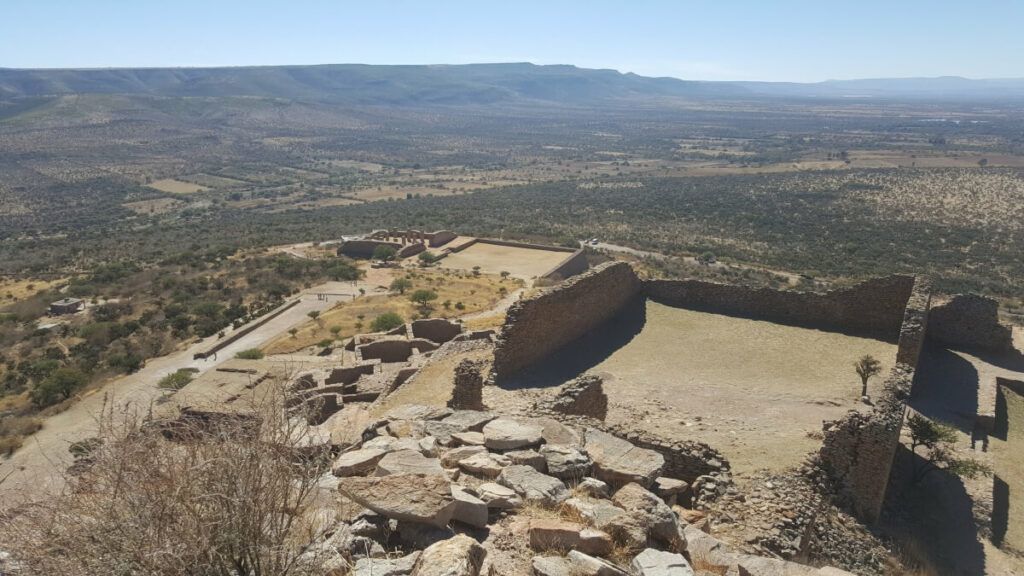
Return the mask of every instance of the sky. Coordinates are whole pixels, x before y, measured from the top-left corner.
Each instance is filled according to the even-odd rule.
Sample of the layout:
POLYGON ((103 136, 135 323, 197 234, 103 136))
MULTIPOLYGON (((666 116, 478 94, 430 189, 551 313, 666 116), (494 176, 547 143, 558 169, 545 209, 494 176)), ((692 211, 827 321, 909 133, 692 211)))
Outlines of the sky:
POLYGON ((1024 0, 774 0, 611 1, 531 0, 424 1, 398 0, 330 1, 322 0, 0 0, 0 67, 18 68, 219 66, 344 63, 391 64, 455 64, 485 62, 532 62, 538 64, 571 64, 588 68, 610 68, 644 75, 703 80, 760 80, 805 82, 838 79, 957 75, 975 78, 1024 77, 1024 0))

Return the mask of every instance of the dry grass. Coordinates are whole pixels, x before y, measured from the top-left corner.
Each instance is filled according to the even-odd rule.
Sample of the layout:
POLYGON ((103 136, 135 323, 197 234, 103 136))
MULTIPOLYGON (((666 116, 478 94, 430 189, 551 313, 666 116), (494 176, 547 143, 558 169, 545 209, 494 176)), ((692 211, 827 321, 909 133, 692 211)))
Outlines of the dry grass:
POLYGON ((502 297, 502 288, 511 292, 519 287, 515 280, 503 280, 495 276, 485 275, 476 276, 449 271, 430 270, 411 270, 408 274, 413 286, 404 295, 397 293, 361 297, 349 302, 344 302, 325 312, 315 321, 309 321, 298 327, 295 336, 284 334, 269 342, 263 349, 269 354, 292 353, 334 336, 330 330, 331 326, 339 326, 338 339, 344 339, 356 334, 370 332, 373 319, 384 313, 395 312, 408 322, 420 313, 408 296, 418 289, 431 289, 439 295, 433 304, 434 310, 430 317, 451 318, 492 308, 502 297), (459 310, 455 305, 461 301, 465 309, 459 310), (450 303, 450 308, 443 307, 446 301, 450 303))
POLYGON ((40 279, 14 279, 0 278, 0 306, 5 306, 28 298, 35 295, 39 292, 51 289, 67 282, 66 278, 44 280, 40 279))
POLYGON ((440 265, 445 268, 463 270, 470 270, 478 266, 482 273, 496 274, 506 271, 519 278, 532 278, 547 272, 570 256, 570 252, 539 250, 482 243, 477 243, 462 251, 450 255, 441 261, 440 265))
POLYGON ((178 423, 172 436, 133 417, 104 413, 99 438, 81 453, 64 493, 17 510, 4 511, 0 537, 25 576, 40 575, 134 574, 158 576, 179 574, 274 576, 323 574, 322 559, 301 555, 307 544, 318 537, 303 520, 312 504, 325 454, 298 457, 301 436, 279 402, 255 407, 264 418, 178 423))

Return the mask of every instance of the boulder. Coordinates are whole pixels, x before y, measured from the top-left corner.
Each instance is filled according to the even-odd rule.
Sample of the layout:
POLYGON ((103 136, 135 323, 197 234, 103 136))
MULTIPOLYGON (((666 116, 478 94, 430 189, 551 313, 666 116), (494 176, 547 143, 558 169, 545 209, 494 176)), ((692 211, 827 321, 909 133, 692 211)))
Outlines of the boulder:
POLYGON ((573 576, 629 576, 627 572, 605 560, 587 555, 579 551, 574 550, 569 552, 566 557, 570 564, 573 576))
POLYGON ((450 483, 444 476, 415 474, 399 474, 380 477, 355 477, 343 478, 339 481, 338 490, 345 497, 388 518, 403 521, 422 523, 444 528, 450 520, 455 510, 456 504, 451 492, 450 483))
POLYGON ((547 557, 537 556, 532 559, 531 564, 533 576, 575 576, 571 562, 566 558, 559 556, 553 556, 547 557))
POLYGON ((512 490, 499 484, 493 483, 487 483, 480 485, 477 489, 477 496, 486 503, 488 508, 501 509, 513 509, 522 506, 522 499, 512 490))
POLYGON ((596 498, 607 498, 609 494, 609 487, 607 483, 592 477, 585 478, 577 484, 576 489, 581 494, 596 498))
POLYGON ((488 452, 483 446, 470 445, 472 446, 462 446, 449 449, 442 454, 440 459, 442 464, 447 467, 454 467, 458 465, 459 461, 474 455, 488 452))
POLYGON ((612 539, 607 533, 576 523, 552 519, 535 519, 530 522, 529 535, 530 547, 537 551, 556 550, 576 550, 588 554, 602 556, 608 554, 612 547, 612 539))
POLYGON ((344 449, 357 445, 362 441, 362 432, 370 422, 370 413, 368 408, 359 404, 345 404, 340 411, 328 418, 323 427, 329 431, 332 445, 344 449))
POLYGON ((654 480, 653 491, 669 505, 674 506, 679 495, 684 494, 689 488, 688 482, 681 480, 665 477, 659 477, 654 480))
POLYGON ((435 436, 440 444, 447 446, 451 445, 453 441, 452 435, 463 431, 459 426, 441 421, 428 421, 424 423, 424 433, 435 436))
POLYGON ((376 448, 365 448, 341 454, 335 461, 332 466, 332 471, 334 475, 339 477, 358 476, 364 476, 369 474, 375 470, 379 461, 388 453, 385 450, 376 448))
POLYGON ((683 547, 676 548, 678 552, 685 550, 685 540, 681 536, 681 531, 678 520, 670 507, 654 494, 635 483, 630 483, 617 491, 612 498, 613 503, 627 511, 630 515, 638 517, 643 525, 647 527, 648 535, 663 542, 683 547))
POLYGON ((461 534, 436 543, 423 550, 411 574, 413 576, 479 576, 481 567, 487 554, 486 550, 472 538, 461 534))
POLYGON ((418 474, 424 474, 444 476, 444 472, 439 459, 426 457, 418 451, 412 450, 400 450, 387 453, 378 463, 374 475, 379 476, 418 474))
POLYGON ((459 461, 458 465, 460 469, 475 476, 490 479, 496 478, 500 473, 503 468, 511 463, 508 458, 501 455, 488 453, 484 452, 470 456, 459 461))
POLYGON ((549 417, 538 417, 529 419, 529 422, 542 427, 542 436, 545 443, 578 446, 582 444, 582 440, 578 432, 572 428, 553 418, 549 417))
POLYGON ((563 482, 553 477, 537 472, 533 467, 522 465, 512 465, 503 469, 498 478, 498 483, 513 490, 527 500, 549 506, 553 506, 566 500, 570 495, 563 482))
POLYGON ((476 528, 482 528, 487 526, 488 522, 488 505, 481 499, 465 488, 456 484, 451 484, 451 490, 452 496, 457 504, 451 520, 460 522, 476 528))
POLYGON ((585 436, 585 448, 594 462, 593 476, 607 483, 613 487, 619 487, 634 481, 645 487, 651 486, 655 478, 659 476, 664 464, 664 458, 655 451, 636 447, 632 443, 594 428, 587 428, 585 436))
POLYGON ((631 563, 632 570, 638 576, 694 576, 694 572, 686 558, 680 554, 648 548, 636 556, 631 563))
POLYGON ((548 444, 541 447, 540 454, 545 458, 547 474, 563 480, 579 480, 585 477, 590 473, 593 462, 585 452, 568 445, 548 444))
POLYGON ((528 465, 543 473, 547 473, 547 467, 545 457, 535 450, 528 449, 526 450, 517 450, 504 453, 504 456, 508 457, 513 464, 528 465))
POLYGON ((587 497, 573 497, 566 500, 563 504, 565 508, 573 512, 581 518, 585 519, 595 526, 601 527, 606 525, 616 518, 625 515, 626 511, 616 506, 607 500, 603 499, 595 499, 587 497))
POLYGON ((411 573, 421 552, 417 551, 400 558, 364 558, 357 561, 351 576, 404 576, 411 573))
POLYGON ((490 449, 499 450, 511 450, 538 445, 542 440, 543 428, 540 426, 507 418, 498 418, 487 423, 483 428, 483 432, 485 439, 485 446, 490 449))

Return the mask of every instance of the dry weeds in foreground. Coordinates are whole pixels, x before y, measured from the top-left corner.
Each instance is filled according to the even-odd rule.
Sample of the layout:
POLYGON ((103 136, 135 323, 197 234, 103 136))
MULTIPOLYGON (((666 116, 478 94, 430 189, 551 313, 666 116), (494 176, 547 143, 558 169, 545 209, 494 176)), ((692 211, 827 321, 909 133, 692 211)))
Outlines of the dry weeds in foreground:
POLYGON ((78 462, 70 473, 64 493, 40 503, 0 514, 0 541, 19 566, 18 575, 130 575, 275 576, 323 574, 322 560, 301 552, 315 536, 301 519, 311 506, 324 455, 303 450, 300 420, 286 417, 282 405, 275 399, 273 405, 259 407, 263 418, 194 418, 170 427, 146 422, 136 417, 104 413, 99 440, 79 445, 78 462))

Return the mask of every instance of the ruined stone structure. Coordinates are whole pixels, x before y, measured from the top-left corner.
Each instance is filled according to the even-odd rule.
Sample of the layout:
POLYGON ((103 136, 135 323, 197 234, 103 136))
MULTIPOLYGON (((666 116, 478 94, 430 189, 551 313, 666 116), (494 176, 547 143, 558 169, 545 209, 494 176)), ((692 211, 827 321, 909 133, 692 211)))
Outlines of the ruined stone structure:
POLYGON ((387 246, 392 248, 397 252, 403 249, 402 243, 379 240, 351 240, 343 242, 338 249, 338 254, 354 258, 372 258, 374 251, 381 246, 387 246))
POLYGON ((893 462, 898 446, 906 408, 927 326, 930 298, 930 284, 925 278, 917 278, 907 303, 897 351, 897 363, 883 384, 883 392, 872 411, 867 414, 852 412, 841 420, 825 424, 823 445, 819 453, 819 463, 835 485, 840 500, 865 522, 874 522, 879 517, 888 487, 893 462))
POLYGON ((999 323, 998 312, 998 303, 992 299, 972 294, 955 296, 947 302, 937 305, 930 310, 927 335, 930 340, 949 346, 984 352, 1001 353, 1013 350, 1012 331, 1010 327, 999 323))
POLYGON ((483 385, 482 364, 469 360, 464 360, 455 367, 454 386, 451 399, 446 403, 449 408, 465 410, 486 410, 482 399, 483 385))
POLYGON ((603 390, 603 382, 612 376, 606 374, 585 374, 566 384, 554 399, 537 407, 542 410, 558 412, 563 414, 585 416, 603 421, 607 416, 608 399, 603 390))
POLYGON ((590 267, 584 250, 581 249, 574 252, 563 261, 542 275, 541 278, 556 280, 566 279, 584 272, 590 267))
POLYGON ((624 262, 609 262, 571 279, 558 287, 546 292, 541 296, 517 302, 510 307, 495 353, 494 370, 498 378, 508 377, 532 365, 561 347, 580 337, 612 316, 626 303, 639 295, 640 282, 632 268, 624 262))
POLYGON ((849 288, 822 293, 774 290, 769 288, 755 288, 696 280, 653 280, 644 282, 644 293, 653 300, 671 306, 769 321, 784 324, 838 331, 892 341, 896 340, 901 329, 904 309, 914 283, 914 277, 897 275, 865 281, 849 288))
POLYGON ((411 333, 414 338, 424 338, 440 344, 450 341, 462 332, 462 326, 456 322, 441 318, 433 318, 431 319, 420 319, 416 320, 411 323, 411 333))
POLYGON ((439 345, 426 339, 385 339, 357 346, 355 349, 360 360, 379 360, 385 363, 407 362, 414 353, 421 354, 436 349, 439 345))

